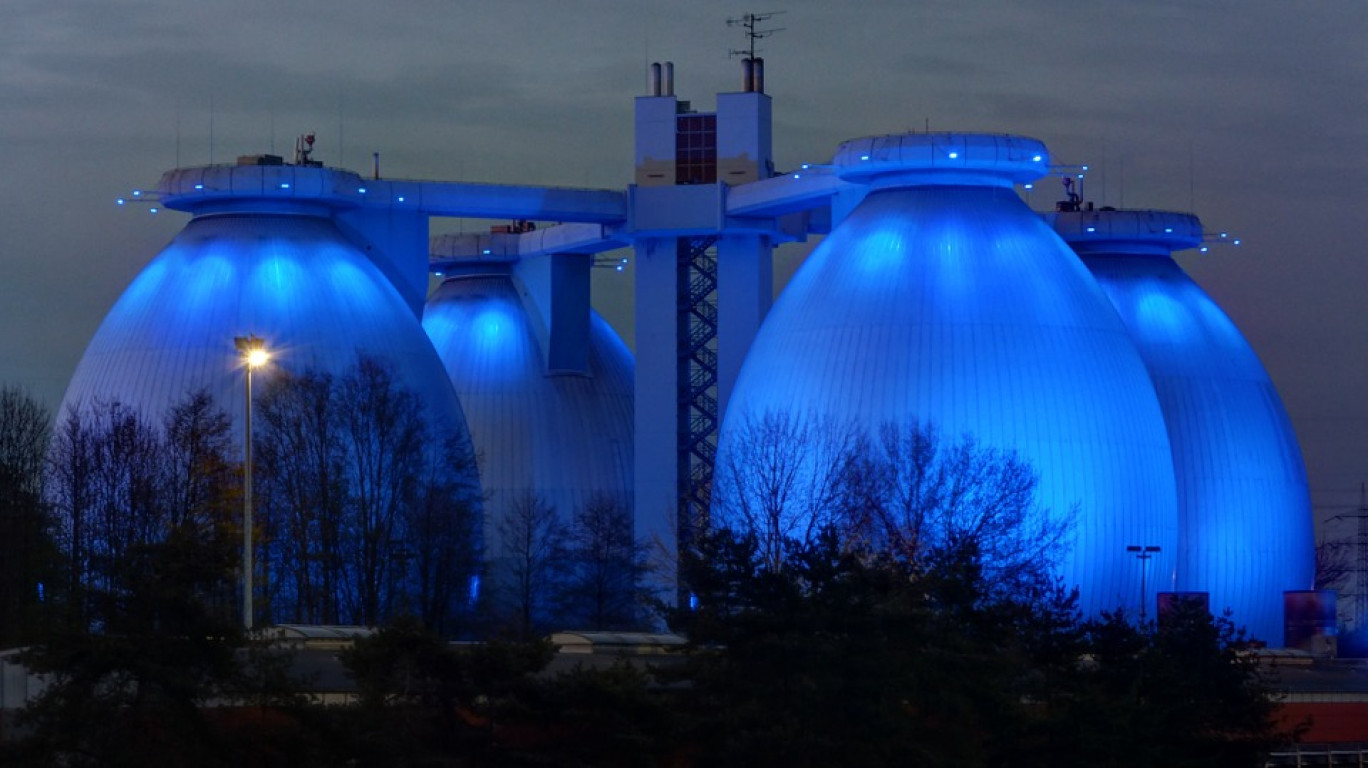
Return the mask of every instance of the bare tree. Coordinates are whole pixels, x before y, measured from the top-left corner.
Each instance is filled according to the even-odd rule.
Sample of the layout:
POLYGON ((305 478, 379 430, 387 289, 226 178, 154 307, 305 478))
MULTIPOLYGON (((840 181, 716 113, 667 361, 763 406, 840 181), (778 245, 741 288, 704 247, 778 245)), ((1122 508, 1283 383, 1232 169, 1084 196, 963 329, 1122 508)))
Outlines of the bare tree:
POLYGON ((272 616, 278 621, 379 624, 402 612, 417 612, 431 630, 448 634, 477 573, 481 506, 469 440, 462 434, 447 434, 427 418, 417 393, 400 382, 394 365, 382 359, 359 354, 355 363, 337 376, 310 370, 296 376, 279 370, 257 401, 256 465, 261 477, 259 496, 266 530, 262 551, 269 577, 272 616))
POLYGON ((234 500, 240 498, 227 417, 216 408, 208 395, 198 391, 170 408, 161 427, 120 401, 97 402, 86 408, 69 410, 58 429, 48 454, 45 494, 54 511, 58 544, 69 565, 65 594, 74 612, 70 618, 81 626, 87 615, 86 595, 118 596, 129 559, 151 547, 189 541, 223 555, 217 562, 225 566, 211 592, 200 597, 230 612, 234 579, 227 555, 239 530, 230 511, 234 500))
POLYGON ((404 542, 405 513, 418 499, 418 486, 424 465, 422 448, 425 432, 418 395, 398 383, 393 366, 378 359, 364 355, 339 379, 334 407, 342 423, 351 510, 344 540, 349 576, 344 593, 350 602, 351 613, 362 623, 373 626, 394 612, 394 601, 402 589, 407 549, 404 542))
POLYGON ((785 411, 768 411, 760 415, 745 414, 739 428, 731 432, 720 452, 714 476, 712 514, 714 523, 753 533, 760 543, 763 561, 771 568, 778 568, 784 558, 788 542, 809 542, 823 527, 836 523, 843 468, 859 440, 856 428, 819 416, 798 416, 785 411))
POLYGON ((1032 467, 1011 450, 981 446, 970 434, 948 443, 933 425, 915 422, 882 424, 874 435, 824 417, 768 412, 757 418, 747 418, 729 435, 715 477, 714 522, 756 538, 764 566, 776 571, 784 562, 788 546, 811 543, 819 531, 835 530, 845 544, 889 553, 926 573, 967 565, 990 593, 1042 582, 1065 553, 1076 510, 1057 515, 1035 503, 1037 477, 1032 467))
POLYGON ((481 500, 478 485, 470 482, 477 461, 468 440, 449 434, 445 439, 430 442, 418 500, 409 510, 407 521, 409 563, 412 567, 412 588, 419 617, 427 628, 441 636, 452 635, 457 617, 472 608, 477 596, 480 561, 481 500))
POLYGON ((844 512, 849 529, 863 540, 888 551, 923 571, 949 567, 954 562, 972 561, 987 593, 1005 593, 1026 584, 1040 584, 1064 555, 1076 512, 1057 515, 1035 503, 1037 476, 1033 468, 1013 451, 982 446, 969 434, 947 444, 933 425, 914 421, 903 424, 881 424, 878 442, 862 441, 856 453, 844 465, 844 512))
POLYGON ((333 406, 333 376, 312 369, 296 376, 279 369, 268 381, 255 405, 258 426, 254 443, 255 470, 258 474, 257 492, 265 531, 260 552, 268 577, 270 610, 277 621, 335 624, 343 620, 339 589, 343 579, 341 542, 344 523, 346 492, 340 434, 333 406))
POLYGON ((168 451, 166 485, 169 526, 189 525, 203 534, 216 533, 232 523, 230 507, 226 504, 236 483, 238 468, 235 458, 230 420, 227 414, 216 406, 207 390, 198 390, 170 409, 164 429, 165 440, 168 451))
POLYGON ((164 449, 158 431, 131 408, 118 402, 97 402, 87 408, 68 412, 56 435, 51 452, 46 494, 58 518, 58 541, 69 560, 69 583, 65 586, 74 594, 84 587, 103 586, 110 567, 133 545, 157 540, 164 535, 166 522, 164 449))
POLYGON ((511 627, 522 638, 532 637, 545 630, 553 619, 559 618, 555 612, 564 589, 567 554, 565 544, 566 533, 555 508, 528 489, 507 505, 505 514, 498 524, 500 543, 499 557, 494 564, 496 587, 494 598, 496 614, 505 614, 511 627))
POLYGON ((566 592, 567 614, 591 628, 605 630, 619 630, 631 628, 639 623, 639 595, 640 579, 645 567, 645 547, 634 538, 632 510, 622 499, 606 494, 597 494, 576 510, 569 533, 569 572, 566 592))
POLYGON ((34 626, 41 597, 39 593, 50 574, 53 555, 51 521, 41 496, 45 453, 49 436, 49 414, 46 408, 21 389, 6 387, 0 390, 0 647, 15 645, 26 640, 34 626))

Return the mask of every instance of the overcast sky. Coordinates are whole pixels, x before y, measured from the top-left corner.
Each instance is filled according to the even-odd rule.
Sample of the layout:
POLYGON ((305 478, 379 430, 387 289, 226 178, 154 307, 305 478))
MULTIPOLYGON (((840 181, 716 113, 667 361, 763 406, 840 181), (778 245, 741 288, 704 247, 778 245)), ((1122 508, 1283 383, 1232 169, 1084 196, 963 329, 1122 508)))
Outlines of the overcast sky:
MULTIPOLYGON (((857 136, 923 129, 1019 133, 1044 140, 1056 161, 1091 165, 1086 191, 1098 204, 1188 210, 1244 239, 1243 247, 1179 258, 1242 328, 1277 383, 1300 436, 1319 517, 1357 503, 1359 483, 1368 479, 1368 324, 1364 308, 1363 209, 1368 197, 1367 3, 1357 0, 1094 0, 947 0, 883 2, 796 0, 756 7, 717 0, 508 0, 486 3, 427 0, 195 0, 5 0, 0 13, 0 260, 0 384, 20 384, 54 405, 103 315, 134 276, 185 223, 185 215, 118 208, 112 201, 132 188, 152 185, 164 170, 267 151, 287 154, 301 131, 318 133, 317 159, 366 173, 377 150, 385 176, 622 188, 632 177, 632 97, 642 94, 648 62, 674 60, 678 95, 710 111, 716 91, 738 90, 742 33, 725 22, 748 11, 783 11, 767 25, 784 29, 760 42, 774 107, 774 148, 779 169, 827 160, 840 141, 857 136)), ((596 302, 630 342, 630 274, 598 273, 596 302)), ((435 220, 434 233, 484 224, 435 220)), ((781 271, 801 258, 792 248, 779 255, 781 271)), ((1031 202, 1047 208, 1052 189, 1031 202)))

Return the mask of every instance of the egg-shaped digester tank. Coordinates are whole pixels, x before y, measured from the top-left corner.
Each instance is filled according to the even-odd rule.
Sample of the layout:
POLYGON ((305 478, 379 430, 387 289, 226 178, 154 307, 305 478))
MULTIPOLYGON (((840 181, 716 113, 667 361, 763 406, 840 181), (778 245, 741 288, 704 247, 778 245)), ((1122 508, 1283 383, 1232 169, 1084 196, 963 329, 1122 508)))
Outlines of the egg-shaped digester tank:
MULTIPOLYGON (((469 435, 458 399, 416 313, 366 253, 340 230, 332 216, 330 193, 324 190, 308 201, 263 197, 251 187, 231 184, 261 177, 256 168, 219 166, 198 170, 199 187, 220 189, 215 200, 195 200, 193 194, 162 197, 196 214, 178 235, 138 274, 104 319, 80 361, 64 396, 62 414, 101 401, 118 401, 139 410, 152 424, 161 424, 170 407, 202 388, 233 419, 233 439, 240 447, 244 428, 244 365, 234 339, 252 334, 262 339, 272 355, 269 363, 252 374, 256 402, 282 370, 299 375, 309 369, 341 377, 366 355, 392 370, 394 386, 416 393, 429 431, 469 444, 469 435)), ((297 181, 340 175, 326 169, 286 168, 297 181)), ((479 487, 473 464, 452 473, 473 490, 479 487)), ((273 188, 293 194, 306 185, 281 183, 273 188)), ((188 169, 170 174, 172 184, 184 183, 188 169)), ((253 431, 260 440, 264 423, 256 422, 253 431)), ((265 487, 258 477, 258 500, 265 487)))
POLYGON ((621 339, 597 313, 589 310, 586 370, 574 372, 548 370, 542 344, 516 278, 506 264, 468 267, 463 275, 447 277, 429 299, 422 320, 466 411, 479 462, 486 503, 485 541, 491 562, 497 563, 501 547, 500 526, 513 508, 532 494, 555 509, 566 524, 587 504, 612 501, 630 516, 633 481, 633 359, 621 339))
POLYGON ((1123 210, 1055 213, 1047 217, 1059 234, 1074 248, 1119 312, 1150 371, 1165 418, 1173 451, 1179 503, 1180 536, 1177 589, 1208 592, 1213 611, 1231 610, 1234 621, 1245 626, 1254 637, 1276 645, 1283 641, 1283 591, 1311 589, 1314 576, 1314 536, 1308 483, 1298 441, 1278 393, 1258 357, 1230 318, 1172 257, 1173 251, 1197 247, 1203 240, 1202 224, 1192 215, 1172 212, 1123 210))
MULTIPOLYGON (((466 433, 463 414, 438 358, 414 314, 365 254, 345 239, 328 218, 304 213, 210 213, 195 217, 133 281, 106 316, 79 363, 65 395, 63 409, 102 399, 116 399, 156 418, 194 389, 207 389, 221 408, 240 420, 243 406, 241 360, 233 339, 250 333, 262 337, 271 350, 272 364, 297 373, 312 368, 337 374, 355 363, 361 353, 395 364, 401 384, 419 393, 429 416, 453 431, 466 433)), ((256 374, 263 382, 271 371, 256 374)))
POLYGON ((726 413, 719 446, 719 467, 737 450, 735 435, 747 418, 777 410, 853 422, 872 432, 883 424, 932 423, 945 441, 971 435, 981 447, 1012 450, 1037 472, 1036 501, 1056 515, 1074 515, 1070 549, 1060 563, 1060 576, 1081 590, 1081 608, 1090 613, 1119 606, 1138 613, 1143 588, 1152 609, 1155 591, 1170 590, 1177 538, 1174 476, 1163 417, 1142 360, 1108 299, 1066 245, 1016 194, 1012 185, 1041 177, 1047 166, 1046 149, 1035 140, 1006 136, 928 134, 865 139, 844 143, 833 161, 843 178, 870 184, 872 190, 808 257, 776 302, 748 353, 726 413), (1143 561, 1127 549, 1131 546, 1159 548, 1143 561))

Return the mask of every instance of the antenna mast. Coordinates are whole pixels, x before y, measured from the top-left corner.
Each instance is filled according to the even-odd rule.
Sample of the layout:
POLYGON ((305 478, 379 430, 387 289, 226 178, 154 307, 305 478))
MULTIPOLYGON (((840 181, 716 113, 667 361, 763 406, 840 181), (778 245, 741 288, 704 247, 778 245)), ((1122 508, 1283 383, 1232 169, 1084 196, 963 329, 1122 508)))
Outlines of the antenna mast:
POLYGON ((783 11, 773 11, 762 13, 746 13, 739 17, 728 18, 726 24, 730 27, 740 26, 744 28, 747 41, 747 49, 729 51, 729 55, 734 56, 740 55, 752 60, 756 58, 756 41, 769 36, 786 28, 773 28, 763 29, 757 28, 759 24, 785 12, 783 11))

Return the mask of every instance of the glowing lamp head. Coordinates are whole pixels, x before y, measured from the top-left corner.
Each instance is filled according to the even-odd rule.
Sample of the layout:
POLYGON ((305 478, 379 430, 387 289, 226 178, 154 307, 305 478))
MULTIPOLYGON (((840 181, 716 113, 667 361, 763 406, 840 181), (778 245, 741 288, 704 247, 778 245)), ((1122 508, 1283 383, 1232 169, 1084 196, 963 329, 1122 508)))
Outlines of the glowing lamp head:
POLYGON ((258 368, 266 364, 270 359, 270 352, 266 349, 264 339, 253 335, 246 337, 235 337, 235 346, 240 353, 245 364, 252 369, 258 368))

